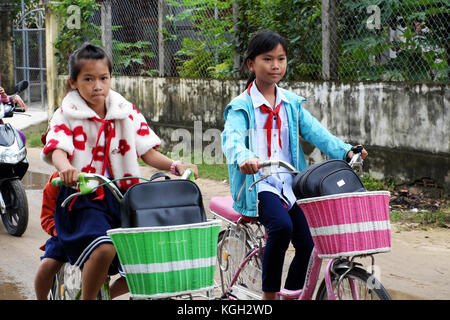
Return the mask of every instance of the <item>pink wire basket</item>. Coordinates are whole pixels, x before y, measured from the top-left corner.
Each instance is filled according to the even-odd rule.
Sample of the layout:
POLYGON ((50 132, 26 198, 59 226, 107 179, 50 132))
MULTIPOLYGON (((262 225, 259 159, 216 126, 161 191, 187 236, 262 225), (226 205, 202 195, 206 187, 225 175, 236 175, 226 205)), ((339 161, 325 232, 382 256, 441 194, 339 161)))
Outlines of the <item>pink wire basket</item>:
POLYGON ((320 258, 331 258, 387 252, 391 250, 391 242, 389 212, 389 205, 390 193, 386 191, 376 191, 374 192, 367 192, 349 193, 298 200, 297 204, 301 207, 307 219, 316 249, 320 258))

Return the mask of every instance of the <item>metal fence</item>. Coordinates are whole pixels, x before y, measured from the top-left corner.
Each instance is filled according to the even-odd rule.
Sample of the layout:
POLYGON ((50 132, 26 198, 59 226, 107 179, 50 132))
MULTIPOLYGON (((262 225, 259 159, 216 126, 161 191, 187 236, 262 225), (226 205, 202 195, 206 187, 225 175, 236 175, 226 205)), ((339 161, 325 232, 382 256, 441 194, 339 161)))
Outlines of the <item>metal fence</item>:
MULTIPOLYGON (((91 21, 92 25, 98 28, 97 38, 92 42, 101 43, 110 51, 114 65, 114 73, 121 75, 136 76, 156 76, 209 78, 217 77, 211 69, 223 62, 214 47, 221 46, 231 47, 231 38, 230 34, 232 25, 228 28, 213 34, 209 25, 204 28, 200 28, 206 24, 218 21, 219 9, 215 6, 206 6, 206 1, 199 1, 201 5, 194 6, 175 1, 155 1, 137 0, 124 2, 119 0, 105 0, 101 2, 101 7, 92 14, 91 21), (220 32, 224 35, 217 39, 220 32)), ((233 19, 227 9, 230 5, 226 4, 226 20, 233 19)), ((227 55, 232 58, 232 51, 228 50, 227 55)))
POLYGON ((449 37, 450 11, 448 1, 428 0, 401 1, 397 0, 321 0, 292 0, 274 1, 252 0, 160 0, 156 1, 140 0, 121 1, 117 0, 96 1, 97 7, 91 14, 86 28, 90 28, 90 33, 83 32, 72 44, 88 40, 103 45, 110 51, 113 58, 115 74, 131 76, 158 76, 225 79, 246 76, 238 72, 250 36, 259 29, 268 28, 281 33, 289 42, 289 59, 287 79, 294 80, 389 81, 449 81, 450 41, 449 37))

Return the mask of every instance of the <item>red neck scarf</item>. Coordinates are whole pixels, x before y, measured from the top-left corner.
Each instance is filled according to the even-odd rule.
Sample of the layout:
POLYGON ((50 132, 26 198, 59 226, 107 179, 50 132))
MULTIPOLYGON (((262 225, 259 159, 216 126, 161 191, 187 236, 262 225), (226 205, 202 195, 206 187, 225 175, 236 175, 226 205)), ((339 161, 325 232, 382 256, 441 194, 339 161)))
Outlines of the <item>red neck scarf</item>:
MULTIPOLYGON (((114 120, 105 120, 97 117, 93 117, 88 120, 96 121, 101 123, 98 133, 97 137, 96 146, 93 150, 93 154, 89 167, 91 167, 94 160, 103 160, 102 170, 100 174, 104 176, 107 166, 111 175, 112 173, 109 156, 109 152, 111 143, 111 139, 115 136, 115 130, 113 126, 114 120), (105 147, 98 146, 101 135, 104 131, 105 137, 105 147), (99 155, 103 152, 103 158, 99 155), (101 147, 104 150, 100 150, 101 147)), ((103 200, 105 195, 103 187, 101 187, 96 189, 97 196, 92 200, 103 200)), ((71 210, 74 203, 77 197, 74 197, 69 207, 69 211, 71 210)))
MULTIPOLYGON (((111 175, 112 173, 109 156, 109 152, 112 138, 115 136, 115 131, 113 126, 114 120, 105 120, 97 117, 93 117, 89 119, 95 121, 102 123, 101 124, 98 133, 97 137, 96 146, 93 151, 94 153, 90 165, 91 167, 93 160, 100 160, 100 157, 98 157, 98 153, 103 153, 103 162, 102 169, 100 174, 104 176, 107 167, 111 175), (104 133, 105 139, 105 146, 103 150, 99 150, 99 141, 102 133, 104 133)), ((93 199, 104 199, 104 192, 103 187, 97 189, 98 198, 93 199)))
MULTIPOLYGON (((275 107, 277 108, 273 109, 264 104, 260 108, 263 113, 267 113, 268 115, 264 128, 266 130, 266 134, 268 147, 268 158, 272 157, 271 156, 271 143, 273 124, 273 120, 276 120, 276 124, 278 128, 278 135, 279 145, 281 149, 282 147, 281 136, 281 127, 282 121, 280 115, 279 117, 279 113, 281 106, 281 102, 275 107)), ((249 86, 247 90, 247 91, 250 96, 250 89, 253 83, 253 81, 249 86)))

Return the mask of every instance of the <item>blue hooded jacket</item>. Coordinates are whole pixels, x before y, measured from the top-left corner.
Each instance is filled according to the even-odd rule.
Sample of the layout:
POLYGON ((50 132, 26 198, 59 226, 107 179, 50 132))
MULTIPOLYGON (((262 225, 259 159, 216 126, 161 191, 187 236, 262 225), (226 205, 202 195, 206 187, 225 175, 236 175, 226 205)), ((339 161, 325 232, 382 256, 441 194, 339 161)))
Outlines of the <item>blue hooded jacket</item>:
MULTIPOLYGON (((239 167, 244 161, 250 158, 256 158, 255 119, 254 110, 251 98, 246 90, 227 105, 224 112, 225 125, 222 134, 222 147, 228 166, 231 194, 234 201, 233 208, 242 215, 253 217, 258 216, 257 207, 257 200, 258 184, 249 192, 249 186, 259 178, 259 173, 252 175, 246 175, 240 172, 239 167)), ((317 147, 331 159, 345 159, 347 153, 352 146, 343 142, 322 126, 318 120, 302 107, 301 102, 306 99, 286 90, 280 88, 290 103, 284 103, 288 119, 290 148, 294 167, 299 171, 305 169, 307 165, 300 143, 300 136, 317 147)))

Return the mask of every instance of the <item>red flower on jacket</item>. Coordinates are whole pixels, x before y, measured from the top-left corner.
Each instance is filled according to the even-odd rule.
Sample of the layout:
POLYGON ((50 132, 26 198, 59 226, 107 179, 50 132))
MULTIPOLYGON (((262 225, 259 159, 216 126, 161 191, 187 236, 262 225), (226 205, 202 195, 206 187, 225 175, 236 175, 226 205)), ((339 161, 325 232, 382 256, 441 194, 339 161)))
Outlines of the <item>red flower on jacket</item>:
POLYGON ((62 130, 66 135, 71 136, 72 136, 72 131, 64 124, 60 124, 62 125, 55 125, 54 128, 54 132, 56 133, 62 130))
POLYGON ((92 149, 93 159, 95 161, 103 161, 105 156, 104 151, 104 146, 96 146, 96 147, 92 149))
POLYGON ((136 105, 132 105, 133 110, 137 112, 136 113, 140 114, 140 111, 134 106, 136 105))
POLYGON ((55 139, 50 139, 47 143, 43 150, 43 153, 46 154, 47 154, 52 151, 56 149, 56 148, 59 143, 59 141, 55 139))
POLYGON ((122 155, 126 155, 124 154, 132 148, 130 146, 125 139, 121 139, 119 142, 119 147, 118 145, 119 153, 122 155))
POLYGON ((149 135, 150 133, 150 129, 147 123, 143 122, 141 122, 141 125, 139 130, 138 128, 137 134, 141 136, 149 135))
POLYGON ((73 133, 73 144, 76 149, 81 150, 85 150, 85 145, 87 140, 87 136, 85 132, 84 131, 82 126, 78 126, 74 128, 73 133))
MULTIPOLYGON (((137 178, 129 178, 131 179, 126 179, 120 180, 120 185, 123 190, 127 190, 129 188, 133 185, 139 182, 139 179, 137 178)), ((124 178, 128 177, 132 177, 132 175, 128 173, 127 173, 123 176, 124 178)))
POLYGON ((83 172, 90 173, 96 173, 96 171, 95 167, 91 166, 92 165, 88 165, 84 167, 80 170, 83 172))

